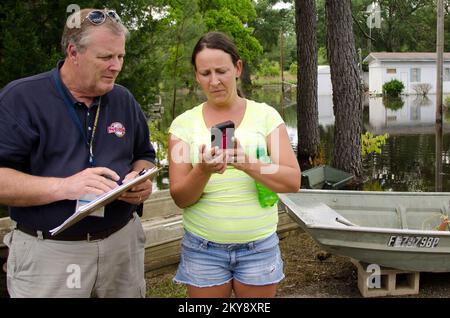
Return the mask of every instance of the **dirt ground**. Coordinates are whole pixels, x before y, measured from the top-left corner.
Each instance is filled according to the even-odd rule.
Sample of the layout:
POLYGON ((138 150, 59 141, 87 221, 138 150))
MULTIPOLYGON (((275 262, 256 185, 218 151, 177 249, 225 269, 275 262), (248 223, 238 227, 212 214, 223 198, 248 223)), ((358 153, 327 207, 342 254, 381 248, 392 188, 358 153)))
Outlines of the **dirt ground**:
MULTIPOLYGON (((330 255, 321 250, 308 234, 297 231, 292 231, 286 237, 281 238, 280 245, 285 268, 285 278, 279 285, 277 297, 294 298, 312 297, 317 298, 329 297, 352 298, 361 297, 357 284, 357 270, 348 258, 330 255)), ((450 297, 450 273, 420 273, 420 279, 419 294, 404 297, 450 297)), ((148 290, 147 297, 186 297, 185 289, 172 283, 171 280, 175 273, 176 267, 174 267, 164 273, 154 277, 148 277, 147 282, 148 290)))

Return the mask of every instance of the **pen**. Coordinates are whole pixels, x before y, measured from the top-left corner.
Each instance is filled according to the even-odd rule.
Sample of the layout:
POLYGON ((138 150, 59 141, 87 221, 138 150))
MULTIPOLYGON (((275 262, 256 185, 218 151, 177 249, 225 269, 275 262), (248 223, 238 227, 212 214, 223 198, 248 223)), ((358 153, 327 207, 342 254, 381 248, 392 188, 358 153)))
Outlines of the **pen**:
POLYGON ((138 174, 140 176, 141 176, 147 172, 147 169, 143 168, 138 174))

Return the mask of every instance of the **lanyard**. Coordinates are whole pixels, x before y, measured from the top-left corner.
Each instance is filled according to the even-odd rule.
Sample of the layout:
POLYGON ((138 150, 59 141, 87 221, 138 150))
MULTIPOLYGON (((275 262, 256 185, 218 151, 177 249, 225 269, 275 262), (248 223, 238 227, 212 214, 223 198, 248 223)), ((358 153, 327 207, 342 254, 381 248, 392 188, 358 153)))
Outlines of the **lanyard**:
POLYGON ((101 104, 101 96, 99 102, 98 107, 96 113, 93 127, 91 137, 89 143, 89 162, 91 166, 92 167, 96 166, 95 165, 93 150, 93 143, 96 130, 99 116, 101 104))
POLYGON ((100 111, 101 103, 101 96, 98 106, 95 117, 92 133, 90 140, 89 141, 86 132, 82 127, 80 120, 74 109, 73 104, 71 100, 63 88, 61 80, 56 73, 52 73, 55 80, 57 88, 63 99, 67 108, 69 115, 71 119, 77 127, 80 133, 80 137, 82 138, 84 143, 89 149, 89 163, 91 167, 96 165, 95 164, 93 150, 93 143, 98 121, 100 111))

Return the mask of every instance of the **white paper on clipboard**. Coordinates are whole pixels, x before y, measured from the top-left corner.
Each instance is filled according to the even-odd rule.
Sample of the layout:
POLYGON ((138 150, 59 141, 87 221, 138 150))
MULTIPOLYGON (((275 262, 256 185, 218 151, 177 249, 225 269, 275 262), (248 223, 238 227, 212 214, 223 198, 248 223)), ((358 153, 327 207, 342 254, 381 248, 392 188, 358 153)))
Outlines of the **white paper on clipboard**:
POLYGON ((108 192, 98 197, 94 200, 87 204, 83 205, 77 209, 77 211, 56 228, 50 230, 51 235, 55 235, 61 232, 79 221, 95 211, 96 210, 104 206, 118 198, 122 193, 127 191, 137 184, 156 175, 162 168, 153 167, 137 177, 128 181, 108 192))

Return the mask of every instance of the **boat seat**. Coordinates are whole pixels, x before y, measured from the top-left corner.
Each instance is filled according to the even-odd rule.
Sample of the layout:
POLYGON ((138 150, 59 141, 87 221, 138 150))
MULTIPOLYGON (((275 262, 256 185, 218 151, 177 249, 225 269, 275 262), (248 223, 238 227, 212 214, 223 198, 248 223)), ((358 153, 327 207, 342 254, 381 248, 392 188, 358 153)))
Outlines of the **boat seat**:
POLYGON ((310 169, 312 170, 308 171, 308 175, 302 174, 301 179, 302 177, 302 184, 303 188, 311 189, 316 188, 322 188, 322 184, 324 183, 325 179, 324 171, 321 169, 310 169))
POLYGON ((312 200, 313 201, 304 201, 301 206, 284 202, 288 209, 288 213, 291 212, 305 224, 305 225, 310 226, 324 225, 333 226, 343 227, 354 226, 358 226, 347 219, 335 210, 326 204, 312 200))

